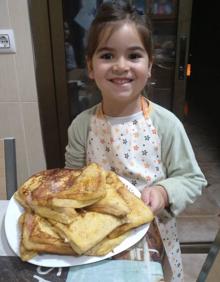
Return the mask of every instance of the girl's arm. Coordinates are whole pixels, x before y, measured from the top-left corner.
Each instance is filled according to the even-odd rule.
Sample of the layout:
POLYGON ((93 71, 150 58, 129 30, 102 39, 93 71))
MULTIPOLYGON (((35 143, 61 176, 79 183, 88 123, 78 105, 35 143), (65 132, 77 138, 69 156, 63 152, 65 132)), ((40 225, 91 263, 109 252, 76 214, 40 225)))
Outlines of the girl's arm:
POLYGON ((86 150, 87 138, 90 120, 91 114, 91 110, 88 110, 83 112, 76 117, 71 124, 68 129, 68 143, 66 147, 65 158, 65 167, 68 168, 81 168, 85 166, 86 164, 86 150))
POLYGON ((169 206, 171 211, 175 216, 184 210, 187 204, 193 203, 196 199, 202 193, 202 189, 207 185, 205 178, 199 167, 197 162, 191 145, 184 128, 182 124, 177 119, 175 126, 173 124, 166 133, 163 137, 162 142, 161 151, 162 149, 162 161, 164 164, 167 178, 157 183, 165 188, 167 192, 169 200, 169 206))
POLYGON ((155 184, 164 187, 167 193, 169 202, 169 209, 172 214, 176 216, 186 208, 187 204, 193 203, 202 192, 202 189, 208 184, 198 165, 191 145, 182 123, 172 113, 157 105, 153 104, 153 110, 151 116, 154 125, 157 129, 161 142, 161 156, 163 167, 166 177, 166 179, 162 180, 155 184))

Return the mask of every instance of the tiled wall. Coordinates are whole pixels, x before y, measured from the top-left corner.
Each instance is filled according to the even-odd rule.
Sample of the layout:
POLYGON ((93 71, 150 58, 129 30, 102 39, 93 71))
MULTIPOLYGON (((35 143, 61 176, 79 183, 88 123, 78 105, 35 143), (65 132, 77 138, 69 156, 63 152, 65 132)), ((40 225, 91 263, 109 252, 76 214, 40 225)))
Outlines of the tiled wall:
POLYGON ((39 111, 34 68, 34 62, 31 35, 28 8, 28 0, 0 0, 0 29, 13 29, 15 37, 16 50, 16 54, 0 54, 0 138, 5 137, 16 137, 16 143, 17 171, 19 186, 27 177, 40 170, 45 169, 46 165, 43 147, 42 138, 39 115, 39 111))

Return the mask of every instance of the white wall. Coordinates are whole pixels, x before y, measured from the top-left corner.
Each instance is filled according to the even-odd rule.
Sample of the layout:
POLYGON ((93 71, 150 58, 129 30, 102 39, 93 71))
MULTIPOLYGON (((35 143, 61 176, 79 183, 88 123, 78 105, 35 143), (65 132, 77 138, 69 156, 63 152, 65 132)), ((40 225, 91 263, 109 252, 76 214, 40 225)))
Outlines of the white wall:
POLYGON ((16 138, 17 171, 18 179, 18 185, 22 184, 29 176, 36 172, 46 168, 45 157, 43 147, 39 115, 39 111, 35 76, 33 51, 28 10, 28 0, 0 0, 0 29, 13 29, 15 37, 16 50, 16 54, 0 54, 0 138, 5 137, 12 136, 16 138))

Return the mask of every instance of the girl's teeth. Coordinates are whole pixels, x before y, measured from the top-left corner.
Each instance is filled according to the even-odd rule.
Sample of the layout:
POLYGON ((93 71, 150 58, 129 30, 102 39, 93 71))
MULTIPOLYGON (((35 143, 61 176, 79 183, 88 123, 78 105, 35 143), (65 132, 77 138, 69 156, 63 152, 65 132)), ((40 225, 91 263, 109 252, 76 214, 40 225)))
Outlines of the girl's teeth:
POLYGON ((113 79, 112 81, 115 83, 119 84, 123 84, 127 83, 131 81, 130 79, 113 79))

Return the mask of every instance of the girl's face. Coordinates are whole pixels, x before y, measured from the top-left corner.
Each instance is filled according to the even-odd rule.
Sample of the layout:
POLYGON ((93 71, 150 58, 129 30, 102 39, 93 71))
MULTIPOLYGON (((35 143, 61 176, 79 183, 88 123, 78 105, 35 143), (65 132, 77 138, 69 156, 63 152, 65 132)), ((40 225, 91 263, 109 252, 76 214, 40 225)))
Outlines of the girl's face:
POLYGON ((135 26, 129 23, 125 23, 117 29, 109 36, 108 28, 103 35, 93 56, 91 61, 88 62, 89 77, 95 81, 102 94, 104 105, 110 105, 127 104, 133 101, 138 100, 141 93, 151 75, 151 62, 150 62, 146 51, 135 26))

